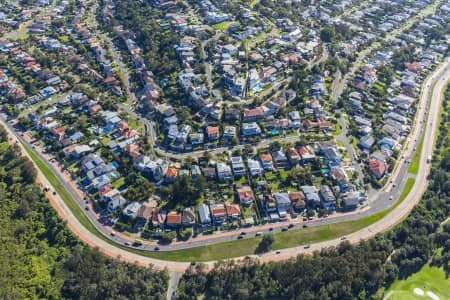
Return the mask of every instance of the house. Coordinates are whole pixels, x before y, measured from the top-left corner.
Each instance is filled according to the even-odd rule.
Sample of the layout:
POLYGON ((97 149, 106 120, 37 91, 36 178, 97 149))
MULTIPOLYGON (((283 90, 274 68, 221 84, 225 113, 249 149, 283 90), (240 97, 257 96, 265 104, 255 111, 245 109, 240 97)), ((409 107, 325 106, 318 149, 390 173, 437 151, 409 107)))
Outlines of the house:
POLYGON ((207 168, 203 168, 202 171, 203 176, 208 180, 215 180, 216 178, 216 170, 217 169, 213 168, 205 167, 207 168))
POLYGON ((320 197, 317 190, 315 186, 302 186, 301 189, 306 198, 308 206, 313 207, 319 207, 320 205, 320 197))
POLYGON ((257 160, 252 159, 248 159, 247 162, 247 166, 250 173, 252 177, 257 177, 261 175, 262 175, 263 171, 260 164, 257 160))
POLYGON ((123 215, 127 216, 131 218, 132 218, 136 217, 138 212, 141 207, 141 205, 139 202, 133 201, 125 207, 122 213, 123 213, 123 215))
POLYGON ((306 145, 308 146, 300 146, 296 148, 302 160, 303 164, 305 164, 314 161, 315 157, 315 155, 310 146, 306 145))
POLYGON ((201 171, 199 166, 197 165, 192 165, 191 168, 191 176, 193 180, 195 180, 201 175, 201 171))
POLYGON ((167 215, 166 221, 166 225, 169 227, 178 227, 181 225, 181 221, 182 217, 181 213, 175 212, 169 212, 167 215))
POLYGON ((183 211, 181 219, 181 222, 183 226, 193 226, 195 223, 195 214, 193 208, 189 207, 188 207, 183 210, 183 211))
POLYGON ((272 171, 273 169, 273 165, 272 156, 269 154, 261 154, 260 157, 260 159, 263 169, 267 171, 272 171))
POLYGON ((348 210, 353 210, 357 208, 359 204, 360 198, 360 192, 348 192, 350 193, 346 193, 343 197, 342 203, 344 208, 348 210))
POLYGON ((211 224, 211 215, 209 207, 205 204, 204 203, 199 206, 199 222, 202 226, 203 225, 211 224))
POLYGON ((245 167, 242 157, 238 156, 236 157, 231 157, 231 164, 233 173, 235 177, 241 177, 246 175, 245 167))
POLYGON ((101 200, 105 201, 103 202, 107 202, 110 200, 106 196, 112 189, 113 191, 113 186, 110 184, 108 184, 103 186, 98 190, 98 194, 101 200))
POLYGON ((333 193, 331 189, 328 185, 322 185, 319 190, 322 201, 323 206, 328 209, 335 209, 336 205, 336 198, 333 193))
POLYGON ((244 122, 249 122, 258 120, 263 118, 264 116, 264 111, 262 107, 257 107, 259 108, 249 109, 245 110, 244 113, 244 119, 243 117, 244 122))
POLYGON ((173 167, 169 167, 171 168, 168 168, 166 173, 165 176, 165 182, 172 183, 174 182, 176 177, 178 173, 178 169, 173 167))
POLYGON ((272 156, 274 163, 277 168, 285 168, 289 167, 289 165, 287 157, 284 152, 283 149, 278 149, 280 150, 274 150, 276 151, 272 152, 272 156))
POLYGON ((299 154, 296 150, 296 149, 292 147, 288 147, 286 150, 286 154, 289 161, 291 165, 295 165, 299 164, 301 159, 299 154))
POLYGON ((299 129, 301 126, 301 120, 300 115, 298 111, 292 111, 288 113, 291 120, 291 127, 295 129, 299 129))
POLYGON ((224 205, 220 203, 215 203, 217 204, 211 204, 210 207, 211 207, 212 219, 215 225, 222 225, 226 220, 226 212, 225 207, 224 205))
POLYGON ((333 168, 335 169, 331 169, 329 175, 330 173, 331 178, 334 182, 338 184, 341 193, 346 192, 350 189, 351 186, 349 180, 345 171, 341 168, 333 168))
POLYGON ((326 148, 321 150, 326 159, 326 162, 329 167, 332 168, 340 167, 343 161, 340 155, 338 150, 335 148, 326 148))
POLYGON ((111 212, 117 211, 117 210, 126 205, 126 201, 123 197, 119 196, 117 196, 115 197, 109 201, 108 206, 108 211, 111 212))
POLYGON ((366 162, 368 165, 370 170, 375 176, 378 179, 382 178, 388 171, 389 169, 389 165, 386 163, 375 158, 368 158, 367 157, 366 162))
POLYGON ((374 145, 375 141, 373 137, 369 135, 365 135, 367 136, 363 136, 358 143, 358 146, 364 149, 370 150, 373 145, 374 145))
POLYGON ((151 222, 152 220, 152 225, 153 227, 160 228, 164 226, 166 221, 167 215, 165 211, 160 209, 159 207, 156 207, 153 211, 152 217, 151 222))
POLYGON ((259 126, 256 122, 252 122, 248 123, 242 123, 242 134, 244 137, 251 136, 259 135, 261 134, 261 130, 259 126))
POLYGON ((217 140, 219 137, 219 127, 213 126, 207 126, 206 129, 206 133, 209 141, 217 140))
POLYGON ((269 213, 271 212, 275 212, 277 209, 277 204, 273 196, 269 194, 261 194, 258 196, 262 209, 263 207, 265 211, 269 213))
POLYGON ((223 131, 223 135, 221 135, 225 138, 232 139, 235 137, 236 137, 236 127, 232 126, 225 126, 223 131))
POLYGON ((135 160, 141 156, 140 149, 140 148, 138 145, 134 144, 130 144, 124 147, 124 152, 128 155, 135 160))
POLYGON ((227 165, 228 164, 222 162, 218 162, 216 166, 217 171, 217 175, 220 181, 222 182, 227 181, 231 181, 233 177, 232 176, 231 167, 227 165))
POLYGON ((274 196, 277 206, 278 209, 286 209, 290 207, 291 203, 289 196, 289 194, 285 192, 276 192, 278 193, 274 193, 274 196))
POLYGON ((243 205, 250 205, 254 200, 254 196, 253 192, 249 186, 243 186, 239 188, 237 188, 237 192, 239 199, 240 203, 243 205))
POLYGON ((150 218, 154 207, 148 203, 144 203, 140 208, 137 214, 138 222, 142 223, 142 227, 145 226, 145 225, 150 218))
POLYGON ((228 218, 232 220, 235 220, 241 217, 241 212, 240 208, 238 204, 232 204, 227 201, 225 204, 225 206, 228 218))
POLYGON ((306 198, 303 192, 299 191, 297 192, 289 192, 289 197, 292 207, 298 211, 303 210, 306 206, 306 198))

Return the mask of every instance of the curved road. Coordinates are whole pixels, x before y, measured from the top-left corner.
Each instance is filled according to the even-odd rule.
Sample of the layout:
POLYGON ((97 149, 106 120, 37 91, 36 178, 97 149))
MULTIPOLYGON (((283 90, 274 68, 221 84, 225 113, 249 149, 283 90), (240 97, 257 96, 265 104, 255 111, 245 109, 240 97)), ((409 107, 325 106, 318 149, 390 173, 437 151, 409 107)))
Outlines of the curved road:
MULTIPOLYGON (((429 166, 426 162, 426 157, 432 154, 434 138, 438 122, 431 121, 426 128, 419 170, 414 186, 406 199, 385 217, 377 222, 348 236, 349 240, 353 242, 368 238, 379 232, 387 229, 407 215, 420 198, 426 187, 426 180, 429 170, 429 166)), ((63 218, 67 221, 70 228, 82 239, 91 245, 99 247, 105 253, 112 256, 120 256, 122 260, 139 263, 147 266, 151 264, 156 268, 160 269, 165 267, 172 271, 182 271, 188 267, 189 263, 184 262, 164 261, 136 254, 116 247, 87 230, 75 217, 58 194, 54 195, 48 194, 53 204, 63 218)), ((449 59, 443 66, 431 76, 424 85, 424 91, 421 98, 418 112, 416 125, 406 152, 406 160, 414 154, 413 148, 417 146, 423 131, 421 124, 425 117, 426 104, 430 98, 432 86, 436 83, 435 92, 432 98, 432 104, 429 109, 430 120, 437 120, 442 92, 446 82, 450 77, 449 59)), ((413 176, 407 173, 408 165, 401 161, 398 170, 393 176, 396 187, 380 193, 377 199, 370 203, 370 206, 356 213, 339 215, 335 217, 307 222, 309 226, 327 224, 356 219, 379 212, 392 205, 394 201, 387 200, 391 194, 395 200, 399 198, 407 178, 413 176)), ((209 237, 200 237, 192 239, 188 242, 174 243, 166 246, 160 245, 161 250, 174 250, 206 245, 236 239, 240 231, 213 235, 209 237)), ((262 256, 263 261, 288 258, 303 252, 307 252, 338 244, 341 240, 335 239, 314 244, 306 250, 302 247, 297 247, 281 250, 282 254, 278 255, 273 251, 262 256)), ((33 150, 48 165, 66 188, 82 207, 85 206, 81 193, 65 174, 61 173, 58 167, 48 161, 47 157, 39 151, 33 150)), ((98 223, 98 216, 90 209, 86 214, 97 229, 104 235, 109 237, 110 228, 98 223)), ((2 115, 1 120, 10 134, 15 136, 31 148, 29 141, 21 136, 7 123, 2 115)), ((270 227, 274 228, 273 232, 280 231, 286 223, 242 230, 250 232, 261 231, 268 231, 270 227)), ((117 234, 115 237, 110 237, 116 242, 122 245, 131 238, 117 234)), ((38 168, 38 180, 45 186, 51 186, 38 168)), ((140 249, 153 251, 156 243, 146 242, 140 249)), ((298 228, 302 227, 304 223, 300 221, 293 224, 298 228)), ((213 267, 214 261, 206 262, 209 267, 213 267)))

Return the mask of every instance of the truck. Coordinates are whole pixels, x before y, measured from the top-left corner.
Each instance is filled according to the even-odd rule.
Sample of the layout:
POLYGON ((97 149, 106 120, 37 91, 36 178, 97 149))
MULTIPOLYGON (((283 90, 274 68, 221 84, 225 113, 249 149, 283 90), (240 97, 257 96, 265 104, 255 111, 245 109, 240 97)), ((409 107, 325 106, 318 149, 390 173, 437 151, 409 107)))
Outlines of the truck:
POLYGON ((430 157, 432 156, 428 156, 427 159, 427 163, 430 163, 432 158, 430 157))

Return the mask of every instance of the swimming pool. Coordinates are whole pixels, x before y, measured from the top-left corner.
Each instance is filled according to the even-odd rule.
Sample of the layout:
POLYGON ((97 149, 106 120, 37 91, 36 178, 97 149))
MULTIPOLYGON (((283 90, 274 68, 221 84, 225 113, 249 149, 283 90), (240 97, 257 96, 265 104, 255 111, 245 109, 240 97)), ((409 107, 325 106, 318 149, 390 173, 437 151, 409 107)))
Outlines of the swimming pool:
POLYGON ((271 51, 273 54, 274 54, 278 52, 279 50, 280 49, 276 48, 271 51))
POLYGON ((115 168, 118 168, 118 163, 114 161, 112 163, 111 161, 111 165, 115 168))
POLYGON ((115 171, 112 171, 111 174, 113 177, 117 177, 118 175, 119 174, 115 171))

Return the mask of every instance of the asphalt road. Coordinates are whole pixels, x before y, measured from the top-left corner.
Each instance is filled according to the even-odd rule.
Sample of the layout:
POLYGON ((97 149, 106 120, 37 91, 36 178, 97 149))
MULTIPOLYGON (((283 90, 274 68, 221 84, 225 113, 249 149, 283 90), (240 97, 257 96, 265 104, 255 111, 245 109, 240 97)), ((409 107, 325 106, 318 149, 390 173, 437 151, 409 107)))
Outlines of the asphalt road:
MULTIPOLYGON (((437 119, 444 82, 450 78, 449 59, 444 65, 425 82, 420 107, 417 114, 417 121, 411 137, 411 141, 406 151, 406 159, 410 159, 414 153, 413 148, 418 146, 423 129, 422 123, 425 118, 426 104, 431 95, 431 87, 436 83, 432 104, 429 109, 430 121, 426 129, 419 170, 416 176, 416 181, 410 194, 392 213, 373 225, 352 234, 352 240, 356 241, 367 236, 375 234, 384 225, 400 219, 406 213, 411 209, 413 204, 419 200, 426 187, 426 177, 430 168, 426 161, 426 157, 431 155, 437 126, 437 119)), ((105 252, 113 256, 120 255, 123 260, 136 261, 147 265, 151 263, 160 267, 167 267, 172 270, 181 270, 187 267, 187 263, 163 261, 142 256, 117 248, 94 235, 81 225, 57 194, 49 196, 54 202, 58 210, 68 221, 69 226, 84 240, 90 244, 99 247, 105 252)), ((407 173, 409 165, 402 160, 397 172, 392 179, 397 185, 379 193, 377 198, 370 201, 369 207, 356 213, 305 222, 300 221, 292 223, 294 228, 300 228, 304 225, 314 226, 358 219, 365 216, 371 215, 390 207, 399 196, 407 179, 411 175, 407 173), (393 200, 388 199, 392 194, 393 200)), ((48 165, 64 186, 83 209, 86 205, 83 198, 61 172, 46 156, 36 149, 28 140, 23 138, 18 130, 5 121, 5 116, 1 115, 0 119, 7 129, 30 148, 48 165)), ((224 233, 205 237, 194 238, 187 242, 175 243, 168 245, 158 245, 161 251, 175 250, 201 246, 235 239, 239 236, 241 231, 224 233)), ((93 211, 90 209, 85 213, 100 233, 116 242, 123 245, 129 238, 116 234, 113 238, 110 234, 112 229, 99 223, 97 217, 93 211)), ((279 223, 242 230, 246 232, 245 237, 254 236, 256 231, 269 232, 271 227, 273 232, 277 232, 288 225, 279 223)), ((331 245, 341 240, 332 240, 312 245, 310 249, 316 249, 325 245, 331 245)), ((298 247, 281 250, 291 255, 295 255, 303 251, 298 247)), ((154 250, 156 243, 146 243, 139 249, 150 251, 154 250)), ((267 259, 279 258, 285 257, 271 252, 263 257, 267 259)), ((42 182, 46 182, 45 178, 39 170, 39 178, 42 182)), ((210 266, 215 262, 208 262, 210 266)))
MULTIPOLYGON (((393 178, 396 186, 388 189, 379 193, 376 199, 370 199, 368 207, 353 213, 341 215, 304 222, 300 220, 291 222, 294 228, 301 228, 307 225, 308 227, 335 223, 345 221, 354 220, 377 213, 391 206, 399 197, 406 181, 411 175, 407 174, 409 165, 401 161, 398 171, 393 178), (391 195, 394 200, 388 200, 391 195)), ((156 246, 162 251, 166 251, 177 250, 208 245, 220 242, 235 240, 242 232, 246 232, 245 237, 255 236, 256 232, 278 232, 287 227, 291 223, 284 222, 255 227, 237 231, 220 233, 205 237, 201 237, 193 238, 186 242, 177 242, 167 245, 159 245, 153 242, 144 243, 139 249, 149 251, 154 251, 156 246)), ((410 144, 406 153, 405 159, 411 159, 414 153, 413 148, 418 146, 420 139, 420 135, 424 132, 420 129, 422 121, 425 117, 424 112, 426 108, 425 101, 430 97, 430 90, 434 83, 439 81, 438 79, 442 77, 442 72, 437 72, 438 75, 431 76, 426 84, 422 99, 421 108, 418 113, 418 121, 412 136, 410 144)), ((61 172, 46 156, 36 149, 32 150, 49 166, 60 181, 82 208, 86 207, 84 200, 67 179, 61 172)), ((91 209, 85 213, 97 229, 97 230, 107 237, 120 244, 124 245, 131 238, 117 234, 113 238, 110 234, 112 229, 98 222, 97 216, 91 209)), ((426 166, 416 177, 416 185, 423 185, 426 166)), ((20 133, 16 133, 17 138, 21 139, 25 144, 31 148, 36 147, 27 140, 23 138, 20 133)), ((6 123, 3 115, 0 118, 10 130, 18 130, 12 128, 10 124, 6 123)), ((432 144, 427 140, 433 137, 428 133, 425 143, 432 144)), ((423 151, 422 158, 429 156, 429 152, 423 151)), ((448 78, 449 73, 447 68, 446 78, 448 78)), ((437 100, 432 103, 438 103, 437 100)), ((111 244, 109 247, 114 248, 111 244)))

